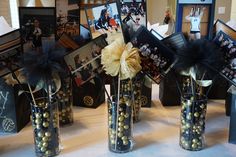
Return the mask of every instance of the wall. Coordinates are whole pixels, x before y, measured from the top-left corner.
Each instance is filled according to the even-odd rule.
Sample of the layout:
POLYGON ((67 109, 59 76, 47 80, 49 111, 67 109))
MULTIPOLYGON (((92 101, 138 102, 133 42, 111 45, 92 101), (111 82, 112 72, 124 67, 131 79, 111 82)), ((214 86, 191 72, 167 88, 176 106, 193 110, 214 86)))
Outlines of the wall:
MULTIPOLYGON (((148 20, 149 20, 151 24, 158 23, 162 23, 164 18, 164 13, 167 6, 169 6, 174 9, 172 10, 174 11, 175 9, 173 6, 174 3, 175 5, 176 0, 147 0, 148 12, 148 20)), ((236 6, 236 0, 216 0, 215 19, 220 19, 225 22, 229 21, 230 20, 230 16, 235 19, 236 21, 236 7, 232 7, 235 6, 236 6), (218 8, 220 7, 225 7, 225 13, 223 14, 218 14, 218 8), (231 7, 233 8, 232 10, 233 12, 232 17, 231 14, 231 7)))
POLYGON ((45 7, 54 7, 55 5, 55 0, 19 0, 19 5, 22 6, 34 7, 35 6, 40 7, 44 6, 45 7))
POLYGON ((232 5, 231 10, 231 19, 236 21, 236 0, 232 0, 232 4, 231 7, 232 5))
POLYGON ((9 25, 11 25, 11 18, 10 9, 10 5, 9 0, 0 0, 0 16, 3 16, 5 18, 9 25))
MULTIPOLYGON (((227 22, 230 20, 231 8, 231 4, 233 7, 232 2, 232 0, 216 0, 215 11, 215 20, 219 19, 225 22, 227 22), (223 14, 219 14, 219 7, 225 7, 225 13, 223 14)), ((234 7, 236 5, 235 3, 234 7)))
POLYGON ((158 23, 162 24, 164 19, 166 7, 168 6, 168 1, 166 0, 147 0, 147 14, 148 20, 151 24, 158 23))

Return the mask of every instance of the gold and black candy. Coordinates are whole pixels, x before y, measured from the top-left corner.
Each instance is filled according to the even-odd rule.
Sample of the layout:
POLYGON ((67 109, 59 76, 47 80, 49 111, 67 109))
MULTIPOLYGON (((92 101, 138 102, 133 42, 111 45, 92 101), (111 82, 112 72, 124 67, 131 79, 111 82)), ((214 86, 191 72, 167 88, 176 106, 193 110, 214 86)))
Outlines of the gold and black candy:
POLYGON ((205 128, 205 121, 207 102, 207 98, 203 96, 199 96, 199 94, 195 101, 193 97, 189 95, 185 95, 185 97, 181 99, 181 103, 182 107, 181 112, 181 119, 180 138, 180 146, 185 149, 187 150, 196 151, 203 149, 205 144, 204 134, 205 128))
POLYGON ((108 132, 109 144, 109 150, 113 152, 120 153, 124 153, 132 150, 133 146, 132 135, 132 110, 131 101, 130 97, 126 95, 122 95, 120 98, 119 104, 118 106, 115 100, 115 96, 111 98, 115 101, 108 103, 108 124, 109 128, 108 132))
POLYGON ((68 80, 66 80, 62 82, 63 84, 60 89, 57 93, 56 95, 58 102, 59 116, 59 120, 60 126, 71 124, 73 123, 73 109, 72 111, 73 103, 72 93, 71 82, 68 80))
POLYGON ((36 100, 36 104, 32 105, 32 121, 34 133, 34 138, 36 155, 39 157, 48 157, 55 156, 59 154, 59 123, 58 116, 57 103, 53 102, 55 103, 47 104, 49 103, 45 101, 47 100, 43 98, 41 99, 36 100))

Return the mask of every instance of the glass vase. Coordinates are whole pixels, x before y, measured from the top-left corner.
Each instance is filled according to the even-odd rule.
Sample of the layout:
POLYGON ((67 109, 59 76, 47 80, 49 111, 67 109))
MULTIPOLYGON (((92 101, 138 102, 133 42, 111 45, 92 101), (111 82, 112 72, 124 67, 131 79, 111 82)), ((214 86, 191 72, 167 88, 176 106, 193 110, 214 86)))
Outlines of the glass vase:
POLYGON ((34 135, 35 151, 37 156, 40 157, 50 157, 58 155, 60 151, 59 146, 59 127, 58 108, 58 104, 56 100, 51 100, 53 101, 49 103, 48 98, 37 98, 39 99, 35 99, 35 104, 31 104, 32 112, 32 123, 34 135))
POLYGON ((115 91, 114 96, 110 97, 112 98, 108 100, 108 124, 109 128, 108 132, 109 140, 109 150, 113 152, 119 153, 123 153, 131 151, 133 147, 132 131, 133 121, 133 97, 134 99, 133 93, 133 89, 132 80, 128 79, 124 80, 120 80, 119 90, 112 89, 115 91))
POLYGON ((137 122, 140 121, 140 113, 142 105, 143 103, 144 105, 144 100, 142 96, 142 88, 144 85, 144 75, 140 74, 141 75, 137 75, 133 80, 133 95, 134 99, 133 104, 133 122, 137 122))
POLYGON ((133 125, 132 114, 132 98, 128 95, 121 95, 118 103, 117 100, 117 96, 112 96, 110 101, 109 99, 108 102, 108 136, 109 150, 116 153, 125 153, 131 151, 133 147, 132 129, 133 125))
POLYGON ((202 95, 198 95, 194 98, 191 94, 184 94, 184 95, 181 99, 181 107, 182 105, 181 113, 181 117, 180 138, 180 146, 184 149, 192 151, 197 151, 203 149, 205 145, 205 138, 204 134, 205 128, 205 120, 207 105, 207 97, 202 95))
POLYGON ((143 77, 140 75, 137 76, 131 80, 130 79, 122 80, 121 79, 120 89, 120 93, 124 95, 131 95, 129 96, 133 99, 132 103, 133 115, 133 122, 137 122, 140 121, 140 112, 142 104, 142 93, 143 77))
POLYGON ((66 78, 68 79, 63 79, 61 88, 60 89, 57 93, 56 96, 58 101, 59 117, 59 122, 60 126, 68 125, 73 123, 73 105, 72 88, 72 83, 70 78, 66 78))

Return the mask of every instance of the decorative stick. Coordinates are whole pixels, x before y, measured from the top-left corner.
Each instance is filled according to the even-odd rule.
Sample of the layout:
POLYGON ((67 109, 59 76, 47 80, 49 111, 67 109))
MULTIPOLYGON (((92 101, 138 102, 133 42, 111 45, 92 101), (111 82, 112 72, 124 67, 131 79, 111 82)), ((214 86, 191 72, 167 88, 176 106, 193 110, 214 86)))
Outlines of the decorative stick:
POLYGON ((33 95, 32 90, 28 82, 27 84, 31 95, 34 105, 36 105, 36 102, 33 95))

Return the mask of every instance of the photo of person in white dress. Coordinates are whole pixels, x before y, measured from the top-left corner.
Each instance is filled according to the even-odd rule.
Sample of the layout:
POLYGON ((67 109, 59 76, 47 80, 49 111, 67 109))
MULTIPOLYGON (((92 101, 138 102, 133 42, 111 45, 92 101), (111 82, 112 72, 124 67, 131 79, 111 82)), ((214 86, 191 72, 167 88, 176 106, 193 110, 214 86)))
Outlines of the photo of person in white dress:
POLYGON ((185 17, 186 20, 189 21, 190 21, 190 32, 189 36, 190 40, 194 40, 202 38, 201 37, 201 20, 204 14, 204 12, 206 8, 204 6, 201 10, 201 8, 191 8, 190 14, 185 17))

